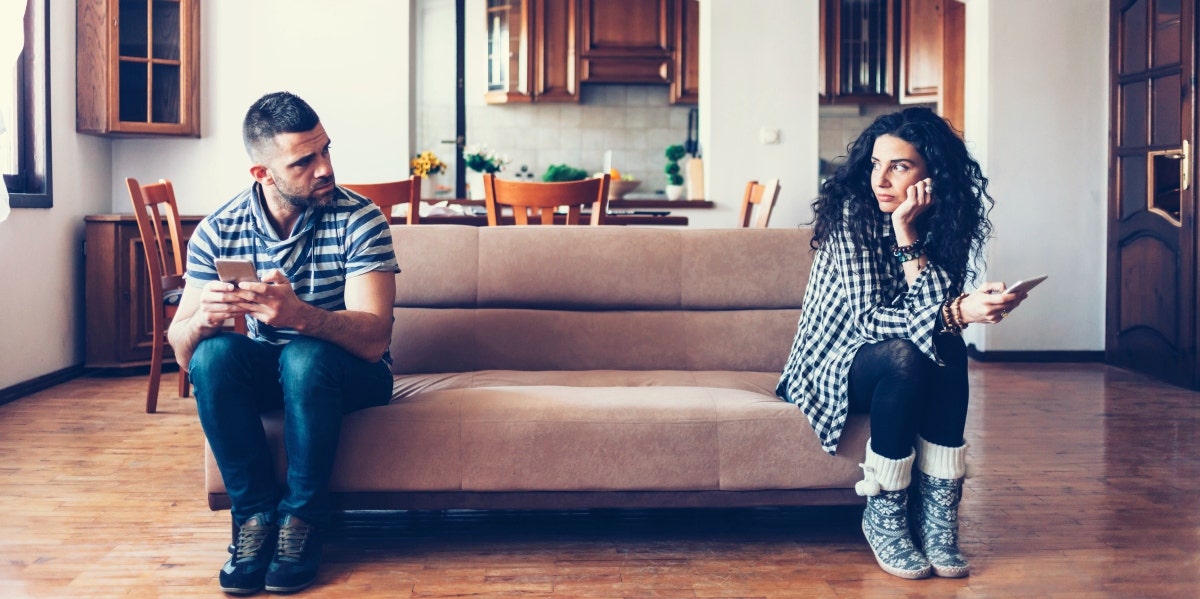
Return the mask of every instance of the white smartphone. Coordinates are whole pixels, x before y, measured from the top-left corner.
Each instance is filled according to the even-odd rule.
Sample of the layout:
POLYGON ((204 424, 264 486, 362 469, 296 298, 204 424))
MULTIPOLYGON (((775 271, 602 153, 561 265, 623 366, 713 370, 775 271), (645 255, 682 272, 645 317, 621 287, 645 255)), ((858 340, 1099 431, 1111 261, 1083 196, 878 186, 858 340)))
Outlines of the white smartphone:
POLYGON ((1040 275, 1040 276, 1018 281, 1008 286, 1003 293, 1007 293, 1028 292, 1038 285, 1048 277, 1048 275, 1040 275))
POLYGON ((254 263, 249 260, 241 259, 225 259, 217 258, 215 264, 219 279, 224 282, 238 283, 245 282, 258 282, 259 280, 254 263))

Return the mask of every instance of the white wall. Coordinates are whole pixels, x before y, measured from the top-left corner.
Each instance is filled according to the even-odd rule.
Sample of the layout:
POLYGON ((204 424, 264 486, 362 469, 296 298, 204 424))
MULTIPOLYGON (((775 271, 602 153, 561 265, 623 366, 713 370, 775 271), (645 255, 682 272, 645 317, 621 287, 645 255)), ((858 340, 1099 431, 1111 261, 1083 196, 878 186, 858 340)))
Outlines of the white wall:
POLYGON ((986 246, 987 268, 984 279, 1010 281, 1040 274, 1050 275, 1021 308, 1000 325, 968 328, 968 341, 983 351, 1010 350, 1100 351, 1104 349, 1106 256, 1108 89, 1108 2, 1101 0, 973 0, 968 3, 967 107, 965 136, 991 181, 989 190, 997 202, 991 216, 995 238, 986 246))
MULTIPOLYGON (((290 89, 312 102, 332 135, 338 178, 343 181, 406 177, 409 141, 409 1, 361 0, 336 4, 279 0, 205 3, 202 10, 202 138, 110 140, 74 133, 74 2, 56 2, 51 24, 54 207, 49 210, 19 209, 0 225, 0 359, 0 389, 83 362, 83 216, 96 213, 129 211, 123 177, 174 179, 183 211, 204 214, 248 184, 247 162, 240 140, 240 120, 249 104, 267 90, 290 89)), ((1003 326, 970 328, 973 342, 983 350, 1098 350, 1103 349, 1107 99, 1107 3, 1102 0, 972 0, 968 5, 967 139, 992 181, 996 238, 988 247, 989 278, 1010 280, 1046 271, 1052 277, 1003 326)), ((808 221, 817 183, 817 80, 819 31, 817 2, 702 0, 701 6, 701 135, 711 197, 738 198, 747 179, 780 177, 784 185, 773 226, 791 226, 808 221), (781 130, 781 144, 761 145, 757 135, 763 126, 781 130)), ((737 216, 733 202, 721 202, 716 210, 689 212, 695 227, 728 227, 737 216)))
POLYGON ((747 180, 781 179, 781 193, 771 220, 771 227, 792 227, 811 220, 811 203, 817 192, 819 161, 818 155, 819 3, 814 1, 776 0, 747 0, 743 1, 706 0, 700 1, 700 143, 706 170, 706 196, 722 199, 714 210, 688 212, 693 227, 733 227, 747 180), (780 130, 780 144, 767 145, 760 142, 759 135, 762 128, 780 130))
POLYGON ((49 209, 15 209, 0 225, 0 312, 0 390, 83 362, 83 265, 82 250, 84 215, 108 211, 108 186, 110 177, 108 141, 74 133, 75 110, 75 3, 56 3, 50 17, 52 174, 53 207, 49 209))
POLYGON ((131 212, 123 178, 132 176, 141 180, 172 179, 181 213, 206 214, 250 184, 249 163, 241 141, 241 122, 248 107, 263 94, 284 89, 295 93, 314 106, 331 138, 333 161, 339 182, 407 179, 409 171, 410 99, 410 1, 376 0, 330 3, 289 0, 255 0, 251 2, 205 2, 201 10, 201 109, 202 135, 200 139, 125 139, 113 141, 109 211, 131 212))

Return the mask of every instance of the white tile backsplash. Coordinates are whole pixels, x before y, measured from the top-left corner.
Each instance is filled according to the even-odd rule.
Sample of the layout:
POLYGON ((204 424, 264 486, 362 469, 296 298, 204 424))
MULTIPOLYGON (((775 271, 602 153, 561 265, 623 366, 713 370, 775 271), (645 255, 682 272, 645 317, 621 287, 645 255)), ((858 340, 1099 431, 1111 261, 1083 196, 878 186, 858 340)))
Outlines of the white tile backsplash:
POLYGON ((673 106, 668 103, 668 88, 664 85, 582 85, 580 104, 525 104, 469 106, 467 117, 467 139, 469 144, 484 145, 509 157, 511 162, 501 176, 514 176, 524 164, 539 178, 551 164, 568 164, 593 173, 602 170, 604 150, 613 150, 613 167, 642 181, 638 193, 646 193, 663 189, 666 182, 664 171, 666 147, 671 144, 683 144, 686 139, 689 106, 673 106))

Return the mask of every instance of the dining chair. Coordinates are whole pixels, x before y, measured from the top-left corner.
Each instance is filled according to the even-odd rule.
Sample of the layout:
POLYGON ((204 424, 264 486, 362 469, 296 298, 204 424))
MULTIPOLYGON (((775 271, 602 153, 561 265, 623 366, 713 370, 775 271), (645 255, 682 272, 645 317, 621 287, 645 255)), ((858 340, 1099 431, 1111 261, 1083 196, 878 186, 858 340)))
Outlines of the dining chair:
MULTIPOLYGON (((151 304, 155 309, 151 310, 151 320, 153 341, 149 385, 145 405, 146 413, 155 413, 166 342, 167 328, 177 308, 184 286, 184 246, 181 223, 172 185, 168 180, 160 180, 156 183, 141 185, 135 178, 126 178, 142 244, 149 281, 151 304), (169 236, 164 236, 163 225, 165 219, 169 236)), ((179 380, 179 397, 189 396, 190 388, 185 366, 180 363, 179 380)))
POLYGON ((419 224, 420 216, 419 212, 422 178, 414 175, 411 179, 382 183, 360 184, 342 184, 340 185, 372 200, 382 211, 389 225, 394 224, 392 212, 395 205, 408 204, 407 225, 419 224))
POLYGON ((779 179, 771 179, 761 184, 752 180, 747 184, 741 206, 739 218, 739 228, 766 228, 767 226, 780 191, 779 179), (751 222, 752 213, 757 213, 752 226, 751 222), (757 209, 753 208, 757 205, 757 209))
POLYGON ((551 183, 507 180, 499 179, 490 173, 483 176, 489 227, 500 225, 503 208, 508 207, 512 209, 515 225, 528 225, 535 216, 539 222, 546 225, 555 224, 555 215, 559 207, 567 207, 567 213, 562 220, 569 225, 579 224, 582 207, 591 206, 590 225, 603 225, 608 206, 609 175, 579 181, 551 183))

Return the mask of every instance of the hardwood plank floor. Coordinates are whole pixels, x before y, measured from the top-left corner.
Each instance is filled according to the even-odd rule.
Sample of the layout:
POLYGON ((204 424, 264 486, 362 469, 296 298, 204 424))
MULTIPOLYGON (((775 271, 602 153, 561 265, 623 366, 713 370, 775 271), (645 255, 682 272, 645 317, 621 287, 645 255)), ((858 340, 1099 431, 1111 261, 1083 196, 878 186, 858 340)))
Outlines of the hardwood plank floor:
MULTIPOLYGON (((964 497, 962 546, 974 563, 970 578, 905 581, 886 575, 875 564, 859 530, 860 507, 648 511, 351 513, 340 517, 327 545, 321 579, 304 595, 315 597, 1048 597, 1196 597, 1200 589, 1200 395, 1097 364, 976 364, 971 365, 973 396, 968 425, 971 468, 964 497)), ((220 596, 215 574, 228 555, 229 513, 208 511, 203 490, 202 440, 193 401, 162 397, 159 415, 143 414, 145 377, 77 379, 0 407, 0 597, 153 597, 220 596)), ((175 389, 173 375, 167 375, 162 389, 175 389)))

